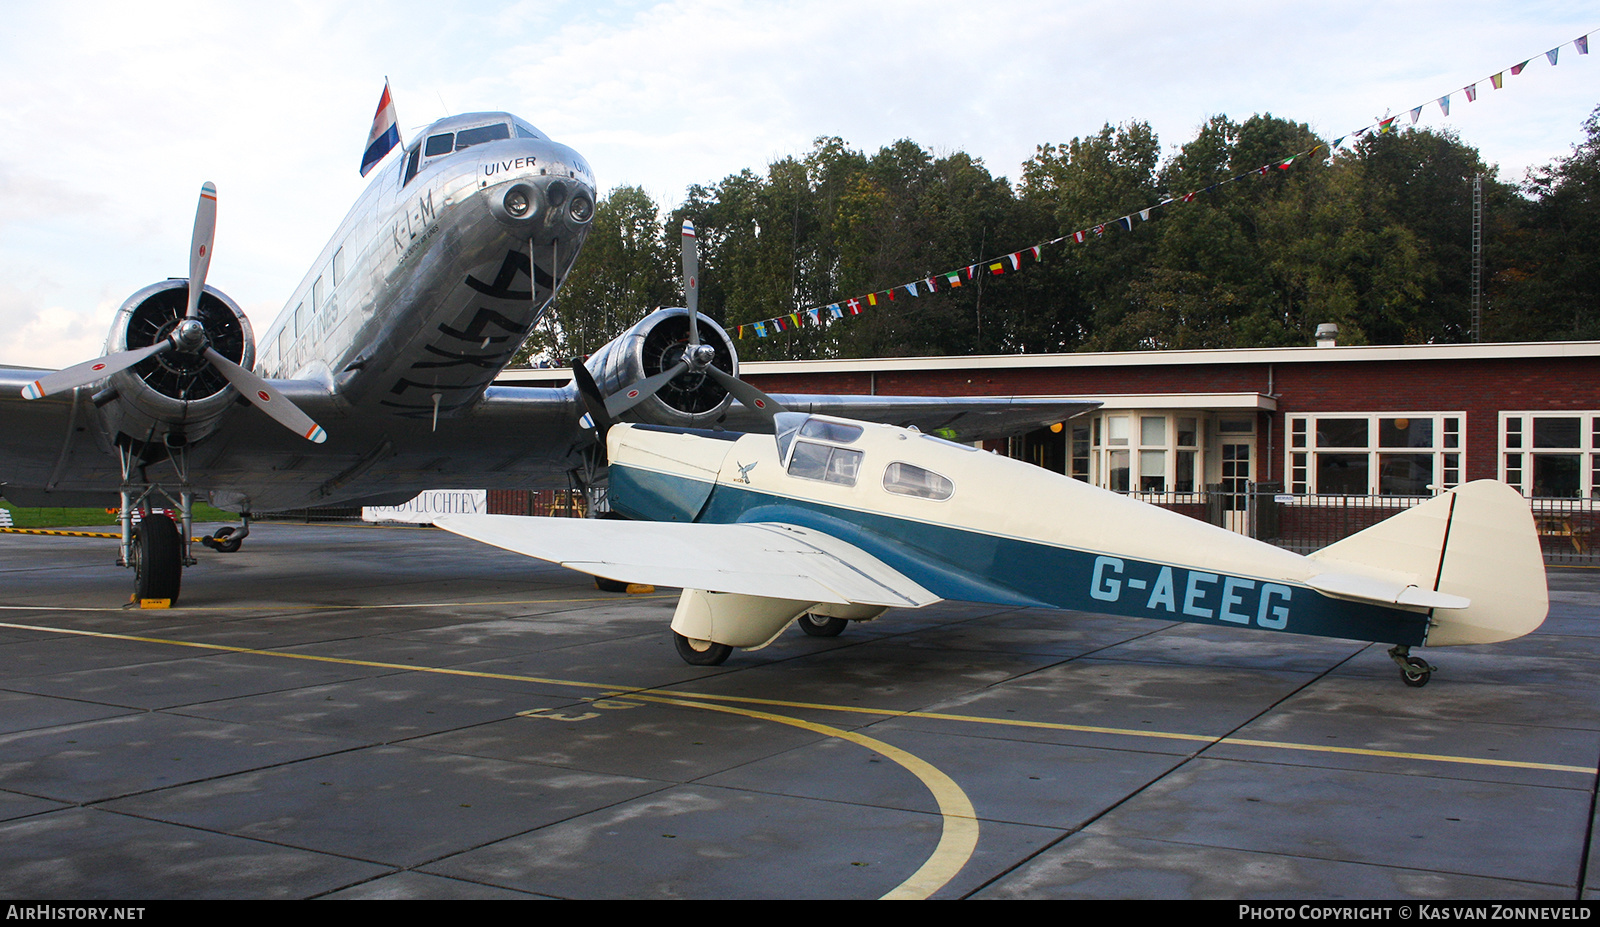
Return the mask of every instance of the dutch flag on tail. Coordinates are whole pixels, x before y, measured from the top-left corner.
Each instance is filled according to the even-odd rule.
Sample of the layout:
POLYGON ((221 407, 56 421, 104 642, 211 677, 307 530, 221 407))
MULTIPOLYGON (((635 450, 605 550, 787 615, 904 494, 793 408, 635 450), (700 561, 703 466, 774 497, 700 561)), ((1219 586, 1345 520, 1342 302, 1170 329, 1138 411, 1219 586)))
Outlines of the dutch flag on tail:
POLYGON ((388 81, 386 80, 370 132, 368 144, 364 153, 360 173, 364 177, 392 150, 400 144, 396 113, 391 97, 388 81))

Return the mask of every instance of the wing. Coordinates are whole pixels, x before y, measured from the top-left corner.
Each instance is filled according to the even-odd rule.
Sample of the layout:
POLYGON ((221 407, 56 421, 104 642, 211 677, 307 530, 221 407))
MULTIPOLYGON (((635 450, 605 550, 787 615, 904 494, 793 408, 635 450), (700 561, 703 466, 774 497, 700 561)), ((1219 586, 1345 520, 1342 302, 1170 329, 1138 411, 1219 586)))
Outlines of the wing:
POLYGON ((773 523, 733 524, 682 524, 484 515, 454 515, 437 518, 435 524, 456 534, 594 575, 657 585, 807 602, 919 608, 941 599, 861 549, 818 531, 773 523))
MULTIPOLYGON (((271 511, 361 500, 402 502, 429 488, 539 488, 561 484, 591 438, 575 426, 581 413, 574 389, 489 387, 481 402, 455 415, 410 417, 353 406, 323 383, 305 380, 272 380, 272 385, 325 428, 330 439, 316 445, 284 429, 253 407, 231 407, 216 431, 187 449, 192 483, 228 507, 245 498, 255 511, 271 511)), ((26 506, 115 505, 121 477, 116 455, 91 398, 94 388, 82 388, 34 400, 22 399, 22 389, 49 371, 0 366, 0 495, 26 506)), ((164 460, 147 468, 151 479, 173 479, 164 460)))
MULTIPOLYGON (((270 511, 361 502, 394 505, 428 489, 536 489, 566 485, 566 473, 579 466, 592 437, 577 424, 583 410, 575 387, 489 387, 479 402, 453 414, 400 413, 352 403, 325 382, 274 379, 271 384, 327 431, 328 441, 315 445, 277 425, 253 406, 231 407, 215 432, 187 449, 191 482, 225 507, 270 511)), ((21 390, 50 371, 0 366, 0 495, 25 506, 114 505, 121 478, 110 435, 103 434, 91 387, 28 401, 21 390)), ((963 441, 1003 436, 1058 422, 1096 406, 1091 402, 1003 397, 918 397, 785 395, 775 398, 791 409, 907 425, 963 441)), ((725 426, 732 430, 766 431, 770 426, 735 402, 725 426)), ((160 462, 148 470, 153 479, 172 478, 160 462)))

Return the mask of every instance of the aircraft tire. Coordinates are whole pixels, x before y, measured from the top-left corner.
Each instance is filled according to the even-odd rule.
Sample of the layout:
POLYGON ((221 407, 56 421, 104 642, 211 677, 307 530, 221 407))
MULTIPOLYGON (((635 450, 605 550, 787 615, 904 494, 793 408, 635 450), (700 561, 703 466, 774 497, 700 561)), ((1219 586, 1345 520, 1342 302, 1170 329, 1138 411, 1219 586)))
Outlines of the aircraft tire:
POLYGON ((242 538, 235 539, 231 537, 236 531, 231 527, 224 527, 217 530, 213 536, 201 539, 203 543, 208 547, 219 552, 228 553, 238 552, 242 544, 242 538))
POLYGON ((798 620, 799 627, 808 635, 815 637, 835 637, 841 634, 847 625, 847 621, 841 618, 815 615, 807 613, 800 616, 798 620))
POLYGON ((627 593, 628 583, 596 576, 594 580, 597 590, 604 592, 621 593, 627 593))
POLYGON ((706 641, 692 640, 674 631, 672 632, 675 646, 680 657, 688 664, 699 666, 720 666, 731 654, 732 646, 706 641))
POLYGON ((1427 661, 1417 657, 1408 657, 1405 661, 1405 666, 1402 670, 1402 679, 1407 687, 1420 688, 1426 685, 1431 678, 1431 668, 1427 661))
POLYGON ((182 553, 181 540, 173 520, 167 515, 153 514, 144 518, 138 528, 133 546, 136 597, 142 599, 168 599, 176 603, 180 591, 182 570, 182 553))

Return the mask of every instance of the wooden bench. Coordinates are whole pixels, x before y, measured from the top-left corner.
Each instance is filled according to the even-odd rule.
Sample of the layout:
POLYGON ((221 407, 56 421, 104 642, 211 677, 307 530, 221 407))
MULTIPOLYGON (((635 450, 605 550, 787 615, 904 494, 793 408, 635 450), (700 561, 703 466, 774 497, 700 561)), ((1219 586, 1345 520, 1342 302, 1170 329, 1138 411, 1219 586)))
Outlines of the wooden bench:
POLYGON ((1536 516, 1537 531, 1541 537, 1565 538, 1569 540, 1577 553, 1582 554, 1587 551, 1587 538, 1591 528, 1574 524, 1573 519, 1568 516, 1536 516))

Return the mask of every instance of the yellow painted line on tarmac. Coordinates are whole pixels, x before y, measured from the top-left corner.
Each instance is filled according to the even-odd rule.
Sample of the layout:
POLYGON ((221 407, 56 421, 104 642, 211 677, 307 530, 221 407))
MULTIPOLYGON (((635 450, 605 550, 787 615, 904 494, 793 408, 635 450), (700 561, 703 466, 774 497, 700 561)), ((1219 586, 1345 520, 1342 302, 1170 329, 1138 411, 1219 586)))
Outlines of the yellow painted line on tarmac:
MULTIPOLYGON (((675 696, 705 702, 754 704, 768 707, 869 715, 888 718, 912 718, 1007 727, 1098 734, 1146 739, 1185 741, 1209 745, 1232 745, 1281 750, 1416 760, 1429 762, 1595 775, 1600 772, 1596 767, 1465 756, 1247 739, 1142 729, 1132 729, 933 712, 891 709, 679 691, 672 691, 675 696)), ((603 696, 643 697, 635 687, 601 684, 584 681, 490 673, 406 664, 396 664, 112 633, 0 622, 0 627, 184 647, 448 675, 531 682, 603 690, 603 696)), ((54 607, 63 611, 118 611, 122 609, 54 607)), ((0 610, 43 610, 25 606, 0 606, 0 610)), ((549 600, 555 602, 584 601, 590 600, 549 600)))
POLYGON ((1023 728, 1195 742, 1211 745, 1233 745, 1299 751, 1409 759, 1433 762, 1578 773, 1588 775, 1600 773, 1598 767, 1528 762, 1503 759, 1382 750, 1341 746, 1258 740, 1185 733, 1036 721, 908 710, 876 709, 863 707, 687 692, 682 694, 689 698, 734 702, 754 703, 777 707, 936 720, 1023 728))
MULTIPOLYGON (((185 606, 172 610, 181 614, 268 611, 276 612, 291 611, 378 610, 419 608, 469 608, 487 606, 507 606, 588 603, 615 603, 623 600, 611 595, 602 594, 593 597, 522 600, 500 600, 456 602, 368 604, 290 604, 247 606, 185 606)), ((0 605, 0 611, 24 611, 95 612, 122 613, 125 607, 90 606, 0 605)), ((679 594, 675 592, 668 594, 627 594, 627 600, 678 598, 679 594)))
POLYGON ((384 669, 391 669, 434 674, 561 685, 587 689, 614 689, 627 687, 607 686, 591 682, 519 675, 362 660, 351 658, 262 649, 77 629, 39 626, 0 622, 0 628, 18 629, 96 638, 155 644, 220 652, 264 656, 384 669))
MULTIPOLYGON (((937 801, 942 823, 941 837, 931 856, 908 878, 882 898, 892 900, 926 899, 948 882, 963 868, 976 848, 979 826, 975 810, 963 790, 945 773, 913 754, 863 734, 804 720, 741 707, 629 691, 630 699, 737 715, 796 727, 851 742, 876 752, 906 769, 920 780, 937 801)), ((475 678, 517 681, 615 691, 621 687, 590 682, 392 663, 113 633, 0 622, 0 628, 6 628, 164 645, 212 651, 475 678)))
POLYGON ((968 797, 958 784, 935 766, 909 752, 859 733, 786 716, 734 706, 630 692, 628 699, 667 704, 737 715, 795 727, 856 744, 881 755, 904 768, 919 779, 936 800, 942 820, 941 837, 934 851, 919 869, 879 900, 918 900, 927 898, 950 881, 968 862, 975 850, 980 828, 976 813, 968 797))

